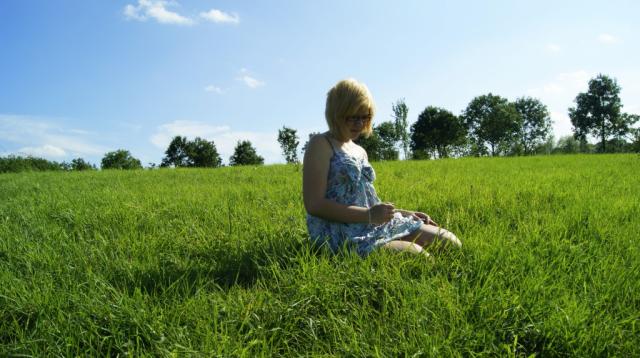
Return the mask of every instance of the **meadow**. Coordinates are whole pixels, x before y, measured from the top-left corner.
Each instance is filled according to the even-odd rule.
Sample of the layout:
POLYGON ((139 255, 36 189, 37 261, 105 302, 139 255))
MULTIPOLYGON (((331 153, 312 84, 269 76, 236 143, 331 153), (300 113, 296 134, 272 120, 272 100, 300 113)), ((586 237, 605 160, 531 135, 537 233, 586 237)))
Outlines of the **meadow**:
POLYGON ((78 172, 40 172, 0 175, 0 356, 311 356, 636 356, 640 355, 640 156, 627 154, 458 159, 374 163, 378 195, 399 207, 423 211, 462 238, 462 251, 433 253, 434 262, 408 254, 380 251, 363 258, 346 252, 334 255, 309 245, 301 196, 301 167, 290 165, 202 169, 78 172))

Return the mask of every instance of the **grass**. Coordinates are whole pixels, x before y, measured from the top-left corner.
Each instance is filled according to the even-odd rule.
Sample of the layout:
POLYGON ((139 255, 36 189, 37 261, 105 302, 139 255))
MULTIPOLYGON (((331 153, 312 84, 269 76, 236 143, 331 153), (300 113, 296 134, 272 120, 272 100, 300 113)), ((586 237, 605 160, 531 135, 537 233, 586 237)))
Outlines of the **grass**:
POLYGON ((423 257, 379 251, 364 259, 349 253, 333 256, 308 245, 301 195, 301 173, 295 165, 188 170, 20 173, 0 175, 0 355, 117 356, 129 355, 282 356, 510 356, 638 356, 640 349, 640 189, 640 158, 636 155, 581 155, 575 156, 470 159, 376 163, 378 195, 400 207, 425 211, 464 240, 462 251, 437 254, 435 263, 428 263, 423 257))

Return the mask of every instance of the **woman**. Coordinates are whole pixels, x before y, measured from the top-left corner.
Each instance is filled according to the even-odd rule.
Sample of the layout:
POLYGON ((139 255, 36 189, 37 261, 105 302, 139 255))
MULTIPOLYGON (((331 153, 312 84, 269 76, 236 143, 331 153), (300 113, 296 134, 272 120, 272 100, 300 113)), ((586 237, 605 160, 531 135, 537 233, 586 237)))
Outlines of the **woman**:
POLYGON ((372 184, 375 178, 375 172, 369 163, 366 151, 352 141, 362 135, 369 136, 372 131, 372 120, 375 114, 375 107, 372 96, 366 86, 353 79, 339 81, 328 93, 325 114, 330 131, 312 137, 305 153, 303 171, 303 190, 304 204, 307 211, 307 224, 311 239, 318 244, 327 245, 334 252, 345 245, 364 257, 378 247, 429 255, 423 248, 435 244, 450 244, 460 247, 462 242, 453 234, 439 226, 425 213, 396 209, 392 203, 381 203, 372 184))

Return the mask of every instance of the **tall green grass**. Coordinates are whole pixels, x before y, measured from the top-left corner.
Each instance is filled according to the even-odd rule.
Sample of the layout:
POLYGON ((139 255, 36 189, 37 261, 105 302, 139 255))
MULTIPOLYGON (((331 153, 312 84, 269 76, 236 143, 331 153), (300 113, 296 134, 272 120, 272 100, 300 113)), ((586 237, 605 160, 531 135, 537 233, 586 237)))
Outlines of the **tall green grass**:
POLYGON ((404 208, 425 211, 464 240, 462 251, 435 253, 435 264, 422 257, 381 251, 364 258, 348 253, 333 256, 308 245, 302 200, 300 167, 284 165, 211 169, 0 174, 0 355, 66 356, 123 355, 289 356, 293 355, 406 356, 514 355, 563 356, 637 356, 640 351, 640 189, 640 157, 633 155, 591 155, 376 163, 377 191, 382 198, 404 208))

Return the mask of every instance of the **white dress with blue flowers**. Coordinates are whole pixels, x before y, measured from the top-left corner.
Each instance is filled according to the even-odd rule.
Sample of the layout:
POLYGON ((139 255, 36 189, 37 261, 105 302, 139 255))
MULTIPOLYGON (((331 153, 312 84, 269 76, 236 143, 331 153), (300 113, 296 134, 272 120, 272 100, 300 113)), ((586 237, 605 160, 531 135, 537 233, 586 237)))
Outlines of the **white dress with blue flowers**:
MULTIPOLYGON (((399 213, 395 213, 393 219, 381 225, 362 223, 345 223, 329 221, 307 214, 307 224, 311 240, 318 245, 326 245, 334 252, 344 246, 349 249, 353 249, 360 255, 365 256, 378 247, 409 234, 420 228, 422 221, 411 217, 404 217, 399 213)), ((368 208, 380 203, 379 199, 373 186, 375 175, 373 168, 365 158, 357 158, 345 152, 335 149, 329 140, 333 150, 327 182, 326 198, 345 205, 354 205, 368 208)))

